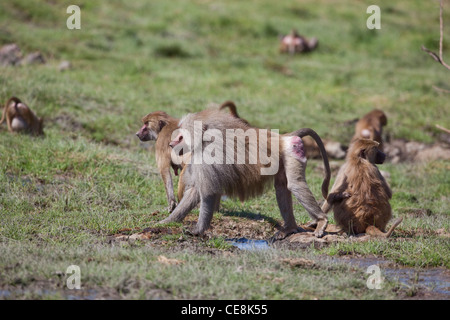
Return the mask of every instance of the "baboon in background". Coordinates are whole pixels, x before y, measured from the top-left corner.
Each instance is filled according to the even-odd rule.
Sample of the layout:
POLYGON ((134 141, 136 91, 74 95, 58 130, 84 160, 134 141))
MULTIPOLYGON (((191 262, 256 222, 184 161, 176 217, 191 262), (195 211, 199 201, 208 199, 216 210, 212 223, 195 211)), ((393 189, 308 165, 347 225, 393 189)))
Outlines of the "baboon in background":
MULTIPOLYGON (((143 125, 136 135, 141 141, 147 141, 156 140, 155 153, 158 169, 163 180, 169 205, 168 210, 169 213, 173 211, 177 205, 174 193, 173 183, 170 168, 174 169, 174 174, 178 177, 178 169, 182 170, 180 174, 178 185, 178 202, 182 198, 184 189, 183 168, 185 163, 189 157, 189 154, 179 154, 177 165, 172 159, 171 154, 172 150, 169 146, 173 132, 178 128, 179 119, 174 118, 162 111, 156 111, 147 115, 142 118, 143 125)), ((228 107, 233 116, 238 117, 236 106, 232 101, 225 101, 219 108, 220 111, 228 107)))
POLYGON ((5 104, 2 117, 0 121, 0 124, 6 120, 9 132, 25 132, 30 133, 34 135, 43 135, 43 119, 37 117, 35 113, 24 103, 20 99, 16 97, 11 97, 5 104))
POLYGON ((376 141, 380 144, 378 148, 383 152, 382 129, 383 126, 387 125, 387 118, 384 112, 378 109, 375 109, 365 115, 356 123, 355 128, 355 133, 351 141, 358 139, 368 139, 376 141))
POLYGON ((292 54, 305 52, 309 52, 313 50, 318 46, 318 42, 317 38, 312 38, 309 40, 304 37, 298 33, 295 29, 292 29, 290 33, 281 37, 280 43, 280 47, 279 49, 280 53, 287 53, 292 54))
MULTIPOLYGON (((341 159, 345 158, 346 152, 346 147, 343 146, 338 142, 325 139, 322 139, 326 151, 329 158, 336 159, 341 159)), ((309 137, 305 137, 305 139, 302 139, 304 144, 306 155, 309 159, 316 159, 320 157, 320 151, 317 146, 313 139, 309 137)))
POLYGON ((391 207, 389 201, 392 196, 392 191, 378 169, 376 164, 382 164, 386 158, 385 154, 378 149, 379 143, 375 141, 366 139, 357 139, 350 146, 346 157, 346 161, 337 174, 336 180, 328 196, 327 201, 323 204, 322 209, 326 213, 332 208, 334 212, 334 217, 337 224, 348 234, 355 234, 366 233, 373 236, 389 237, 395 228, 402 220, 402 218, 397 219, 387 233, 384 233, 386 225, 392 216, 391 207))
POLYGON ((262 193, 267 184, 274 181, 277 201, 284 223, 283 230, 277 234, 277 239, 299 231, 293 214, 292 193, 308 212, 313 220, 309 225, 316 228, 315 233, 317 237, 323 236, 328 221, 307 185, 305 178, 306 159, 301 138, 308 135, 313 137, 321 150, 325 169, 325 176, 322 186, 322 196, 327 197, 330 178, 330 169, 327 156, 322 142, 319 136, 311 129, 301 129, 286 135, 279 135, 268 130, 264 130, 252 127, 234 116, 227 114, 219 114, 217 109, 208 109, 201 112, 185 116, 180 123, 181 129, 188 131, 188 136, 183 138, 183 130, 170 144, 172 148, 177 149, 184 144, 191 152, 193 163, 187 164, 184 170, 185 194, 176 209, 165 219, 161 223, 176 221, 182 221, 188 213, 200 203, 200 213, 197 225, 193 231, 194 234, 201 235, 209 228, 214 209, 222 194, 244 200, 262 193), (211 129, 221 133, 224 153, 216 156, 221 158, 221 163, 200 164, 195 162, 196 155, 203 156, 210 143, 204 139, 194 146, 190 137, 194 136, 195 121, 201 121, 201 130, 204 135, 211 129), (269 164, 263 164, 260 157, 253 162, 248 159, 260 155, 265 146, 268 149, 266 155, 271 154, 269 164), (245 164, 236 163, 236 158, 243 146, 245 154, 245 164), (227 139, 231 139, 234 149, 229 152, 227 139), (226 130, 231 130, 235 136, 229 138, 226 130), (249 139, 248 132, 255 133, 255 139, 249 139), (273 164, 277 169, 271 171, 273 164), (273 140, 277 143, 275 147, 273 140))

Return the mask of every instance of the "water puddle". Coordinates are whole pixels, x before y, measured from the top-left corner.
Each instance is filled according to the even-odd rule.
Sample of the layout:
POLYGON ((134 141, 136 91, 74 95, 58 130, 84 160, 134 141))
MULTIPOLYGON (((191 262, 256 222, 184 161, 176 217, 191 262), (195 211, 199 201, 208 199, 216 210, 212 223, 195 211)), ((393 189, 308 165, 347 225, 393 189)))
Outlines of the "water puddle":
POLYGON ((11 292, 8 290, 0 290, 0 299, 5 298, 9 298, 7 297, 11 296, 11 292))
POLYGON ((450 300, 450 272, 444 268, 430 268, 426 269, 403 267, 396 268, 392 267, 392 263, 386 260, 376 258, 364 257, 362 258, 334 258, 335 261, 348 263, 359 267, 365 269, 372 265, 377 265, 380 269, 381 275, 391 280, 395 280, 407 287, 415 286, 424 287, 432 292, 444 295, 450 300))
MULTIPOLYGON (((341 258, 332 258, 332 261, 350 264, 366 270, 369 266, 376 265, 380 268, 381 276, 391 280, 396 281, 408 288, 414 286, 426 289, 434 293, 441 295, 445 299, 450 299, 450 271, 444 268, 429 268, 425 269, 405 267, 394 267, 392 262, 386 260, 373 257, 363 257, 359 258, 353 257, 345 257, 341 258)), ((271 248, 267 240, 255 240, 244 238, 238 238, 236 239, 226 239, 228 243, 242 250, 266 250, 271 248)))
POLYGON ((265 250, 271 248, 266 240, 255 240, 244 238, 239 238, 237 239, 226 239, 226 242, 242 250, 265 250))

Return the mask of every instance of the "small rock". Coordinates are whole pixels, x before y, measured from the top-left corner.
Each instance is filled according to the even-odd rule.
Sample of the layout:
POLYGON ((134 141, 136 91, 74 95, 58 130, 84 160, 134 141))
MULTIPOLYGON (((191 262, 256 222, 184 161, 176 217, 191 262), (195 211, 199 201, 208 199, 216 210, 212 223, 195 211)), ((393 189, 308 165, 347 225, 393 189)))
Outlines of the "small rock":
POLYGON ((72 66, 70 62, 66 60, 65 60, 61 62, 58 67, 59 71, 63 72, 64 71, 68 70, 72 68, 72 66))
POLYGON ((20 63, 21 64, 29 65, 34 64, 45 64, 46 62, 46 61, 41 52, 37 51, 38 52, 31 53, 26 56, 20 63))
POLYGON ((21 51, 17 44, 7 44, 0 48, 0 65, 4 66, 13 65, 11 66, 17 65, 19 64, 22 57, 21 51))

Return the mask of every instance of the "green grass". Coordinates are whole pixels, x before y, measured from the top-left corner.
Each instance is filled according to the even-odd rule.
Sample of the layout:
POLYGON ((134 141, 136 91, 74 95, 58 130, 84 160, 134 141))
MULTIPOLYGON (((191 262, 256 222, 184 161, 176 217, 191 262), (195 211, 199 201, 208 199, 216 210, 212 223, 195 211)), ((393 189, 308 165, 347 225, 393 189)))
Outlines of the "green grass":
POLYGON ((362 296, 367 299, 395 298, 395 285, 387 283, 383 290, 366 290, 367 275, 346 265, 334 263, 329 260, 316 261, 314 267, 308 268, 291 266, 282 260, 300 258, 316 259, 310 254, 303 252, 273 250, 256 253, 238 253, 197 254, 190 251, 181 251, 173 253, 158 249, 136 245, 131 246, 106 248, 100 245, 93 244, 74 248, 67 244, 58 246, 25 244, 19 245, 14 242, 0 244, 3 255, 0 266, 4 271, 13 268, 14 272, 2 273, 1 279, 3 287, 13 292, 11 298, 20 298, 24 295, 16 293, 28 289, 25 294, 30 298, 41 299, 60 299, 70 295, 80 296, 83 292, 91 297, 145 299, 264 299, 356 299, 362 296), (74 264, 79 265, 81 272, 81 291, 69 290, 65 287, 68 276, 66 272, 67 267, 74 264), (178 265, 168 265, 157 262, 160 254, 182 262, 178 265), (43 285, 49 293, 39 294, 36 289, 43 285), (24 257, 20 264, 16 266, 17 256, 24 257), (34 255, 28 254, 31 249, 34 255))
MULTIPOLYGON (((391 202, 395 216, 403 216, 404 220, 391 242, 376 240, 365 243, 339 243, 320 249, 279 250, 268 253, 234 253, 222 236, 202 241, 177 232, 161 236, 156 248, 145 241, 116 244, 107 237, 124 229, 139 230, 152 226, 167 215, 165 192, 157 171, 152 144, 141 144, 133 134, 139 129, 141 116, 160 109, 176 117, 231 99, 236 102, 240 115, 256 126, 275 128, 285 133, 303 127, 313 127, 322 137, 347 144, 353 134, 353 127, 345 124, 376 107, 387 112, 389 123, 385 130, 391 137, 432 143, 440 132, 433 125, 437 123, 449 128, 448 95, 436 93, 431 86, 450 89, 449 72, 419 49, 422 44, 433 50, 439 47, 438 3, 431 1, 380 1, 382 30, 368 30, 366 9, 370 2, 322 1, 226 1, 81 1, 81 30, 67 30, 66 1, 17 0, 0 2, 0 45, 16 42, 25 54, 41 50, 48 64, 0 68, 0 102, 15 94, 45 118, 45 138, 9 134, 3 125, 0 130, 0 286, 27 298, 64 298, 68 294, 61 274, 70 264, 79 264, 82 270, 84 287, 114 298, 309 299, 390 299, 396 295, 396 283, 389 283, 383 291, 368 290, 365 286, 366 275, 343 265, 321 260, 324 256, 346 254, 376 255, 406 266, 450 268, 448 242, 449 224, 450 164, 444 161, 424 163, 385 164, 381 167, 392 175, 389 180, 394 195, 391 202), (278 54, 278 36, 294 27, 308 37, 317 36, 320 48, 311 54, 293 57, 278 54), (305 256, 317 262, 317 269, 290 268, 279 259, 305 256), (180 266, 165 266, 156 262, 158 254, 186 261, 180 266), (71 62, 72 70, 58 72, 58 66, 63 59, 71 62), (36 296, 36 288, 48 288, 50 293, 36 296), (212 259, 210 251, 219 252, 212 259)), ((273 189, 265 195, 242 204, 233 200, 224 201, 221 213, 214 216, 213 225, 221 222, 221 214, 242 223, 262 216, 271 228, 281 220, 273 189)), ((318 161, 310 160, 307 169, 307 181, 319 200, 322 175, 318 161)), ((301 205, 295 205, 297 223, 305 223, 310 219, 301 205)), ((186 223, 168 225, 172 230, 182 230, 186 223)), ((199 210, 194 210, 189 221, 195 220, 199 210)), ((450 47, 447 43, 444 49, 446 56, 450 47)))

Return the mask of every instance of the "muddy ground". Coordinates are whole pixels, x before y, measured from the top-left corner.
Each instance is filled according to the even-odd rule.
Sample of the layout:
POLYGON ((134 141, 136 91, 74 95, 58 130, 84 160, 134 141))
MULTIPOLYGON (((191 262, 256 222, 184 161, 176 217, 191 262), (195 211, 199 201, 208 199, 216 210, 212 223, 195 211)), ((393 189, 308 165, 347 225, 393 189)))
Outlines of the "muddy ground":
MULTIPOLYGON (((134 241, 138 240, 147 242, 152 246, 161 246, 167 249, 175 251, 187 249, 196 253, 221 254, 238 254, 240 250, 256 250, 274 248, 279 249, 298 250, 319 249, 338 242, 370 241, 370 237, 364 234, 350 237, 343 233, 335 225, 329 224, 323 238, 315 238, 312 230, 302 224, 300 232, 289 236, 285 239, 273 241, 273 237, 279 227, 274 221, 266 220, 262 217, 256 216, 252 219, 221 215, 203 237, 192 236, 188 230, 196 224, 196 216, 186 217, 183 227, 156 227, 139 230, 132 230, 126 229, 108 237, 109 241, 117 243, 134 241), (210 239, 223 237, 231 244, 235 240, 240 243, 250 243, 245 249, 240 249, 234 246, 218 249, 204 244, 210 239), (251 246, 252 242, 258 242, 258 247, 251 246)), ((395 279, 403 284, 403 288, 398 293, 398 299, 450 299, 450 271, 444 268, 415 268, 405 267, 380 257, 356 255, 348 252, 343 252, 332 258, 337 262, 350 264, 356 268, 366 268, 370 265, 377 264, 390 279, 395 279)), ((424 236, 424 231, 419 229, 413 233, 400 230, 395 231, 396 237, 381 241, 403 241, 414 236, 424 236)), ((283 261, 293 266, 306 269, 314 268, 314 261, 302 259, 298 261, 283 261)), ((443 229, 434 230, 434 235, 449 238, 450 234, 443 229)), ((318 258, 327 260, 328 256, 323 255, 318 258)))

